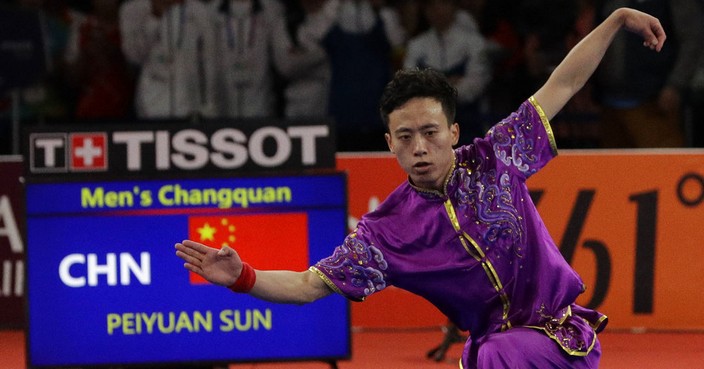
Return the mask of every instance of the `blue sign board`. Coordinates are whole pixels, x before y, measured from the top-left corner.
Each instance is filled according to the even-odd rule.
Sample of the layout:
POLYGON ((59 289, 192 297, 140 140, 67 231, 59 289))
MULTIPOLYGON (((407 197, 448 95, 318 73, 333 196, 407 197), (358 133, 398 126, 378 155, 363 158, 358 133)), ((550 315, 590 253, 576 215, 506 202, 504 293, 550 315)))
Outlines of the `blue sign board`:
POLYGON ((174 243, 190 238, 218 248, 226 243, 257 269, 285 269, 302 270, 329 255, 346 235, 346 178, 341 172, 311 175, 200 179, 177 179, 89 182, 26 183, 27 242, 27 352, 30 367, 168 364, 298 360, 333 360, 350 358, 349 302, 340 296, 334 295, 304 306, 268 303, 209 284, 183 268, 183 261, 175 255, 174 243))

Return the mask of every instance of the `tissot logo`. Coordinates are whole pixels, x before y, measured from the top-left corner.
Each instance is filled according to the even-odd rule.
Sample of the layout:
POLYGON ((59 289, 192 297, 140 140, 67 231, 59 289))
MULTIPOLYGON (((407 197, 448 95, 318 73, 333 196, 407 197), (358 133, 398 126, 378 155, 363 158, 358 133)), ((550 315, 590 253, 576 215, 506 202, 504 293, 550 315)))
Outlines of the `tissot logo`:
POLYGON ((104 172, 110 175, 141 173, 154 173, 208 171, 229 171, 234 170, 246 172, 280 169, 292 170, 334 168, 335 162, 334 132, 329 123, 317 124, 294 124, 290 122, 281 125, 243 124, 239 122, 237 128, 232 128, 229 122, 200 126, 174 125, 165 130, 162 124, 151 128, 122 126, 117 129, 100 129, 96 132, 83 132, 66 128, 58 132, 29 132, 29 174, 72 174, 104 172))

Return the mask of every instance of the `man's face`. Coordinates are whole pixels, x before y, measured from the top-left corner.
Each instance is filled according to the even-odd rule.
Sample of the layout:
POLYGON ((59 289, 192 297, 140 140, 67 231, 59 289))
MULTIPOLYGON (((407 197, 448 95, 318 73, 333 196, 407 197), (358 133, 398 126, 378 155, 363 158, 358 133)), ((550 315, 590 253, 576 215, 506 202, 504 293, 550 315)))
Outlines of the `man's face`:
POLYGON ((459 127, 457 123, 449 125, 441 105, 437 100, 430 98, 414 98, 389 114, 389 132, 385 136, 389 148, 395 155, 400 165, 409 176, 415 185, 423 188, 443 191, 444 180, 454 161, 453 145, 457 144, 459 137, 459 127))

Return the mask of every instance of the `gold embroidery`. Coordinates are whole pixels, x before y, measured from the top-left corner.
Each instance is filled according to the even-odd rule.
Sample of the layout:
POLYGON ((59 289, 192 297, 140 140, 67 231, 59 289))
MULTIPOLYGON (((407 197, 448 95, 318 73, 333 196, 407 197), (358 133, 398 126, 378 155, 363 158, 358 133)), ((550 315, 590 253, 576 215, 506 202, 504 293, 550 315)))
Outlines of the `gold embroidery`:
MULTIPOLYGON (((544 327, 536 326, 526 326, 524 327, 543 331, 552 339, 567 353, 572 356, 576 356, 581 357, 587 356, 592 350, 596 342, 597 335, 595 332, 593 335, 592 341, 589 346, 585 351, 580 351, 577 349, 572 349, 568 347, 554 334, 544 327)), ((585 319, 578 316, 575 317, 582 319, 586 321, 585 319)))
POLYGON ((563 315, 557 319, 550 316, 547 316, 542 312, 545 307, 543 304, 539 312, 542 317, 550 319, 545 324, 545 326, 536 326, 528 325, 524 327, 542 331, 549 337, 555 341, 565 352, 572 356, 585 356, 589 354, 595 345, 597 337, 596 330, 603 322, 608 317, 602 316, 597 323, 593 325, 587 320, 580 316, 573 316, 571 306, 568 306, 563 315), (594 331, 593 337, 589 347, 584 350, 580 347, 575 349, 569 347, 569 340, 563 342, 564 338, 562 340, 555 334, 570 316, 572 319, 579 318, 590 326, 594 331))
POLYGON ((336 293, 349 298, 356 301, 364 301, 364 297, 360 299, 349 296, 344 293, 321 271, 316 267, 315 266, 311 266, 308 270, 314 273, 323 280, 324 283, 336 293))

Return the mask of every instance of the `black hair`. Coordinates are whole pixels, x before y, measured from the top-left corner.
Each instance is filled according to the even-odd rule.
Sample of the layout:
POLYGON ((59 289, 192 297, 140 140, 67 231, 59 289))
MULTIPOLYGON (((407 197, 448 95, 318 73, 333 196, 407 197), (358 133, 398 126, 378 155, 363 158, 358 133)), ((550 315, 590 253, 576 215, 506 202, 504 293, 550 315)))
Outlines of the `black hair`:
POLYGON ((380 101, 380 115, 388 134, 389 130, 389 115, 395 110, 406 104, 410 100, 414 98, 430 98, 434 99, 440 103, 449 125, 453 123, 455 118, 457 95, 457 90, 453 87, 442 73, 431 68, 421 69, 416 68, 412 69, 402 69, 396 72, 393 78, 385 87, 380 101))

